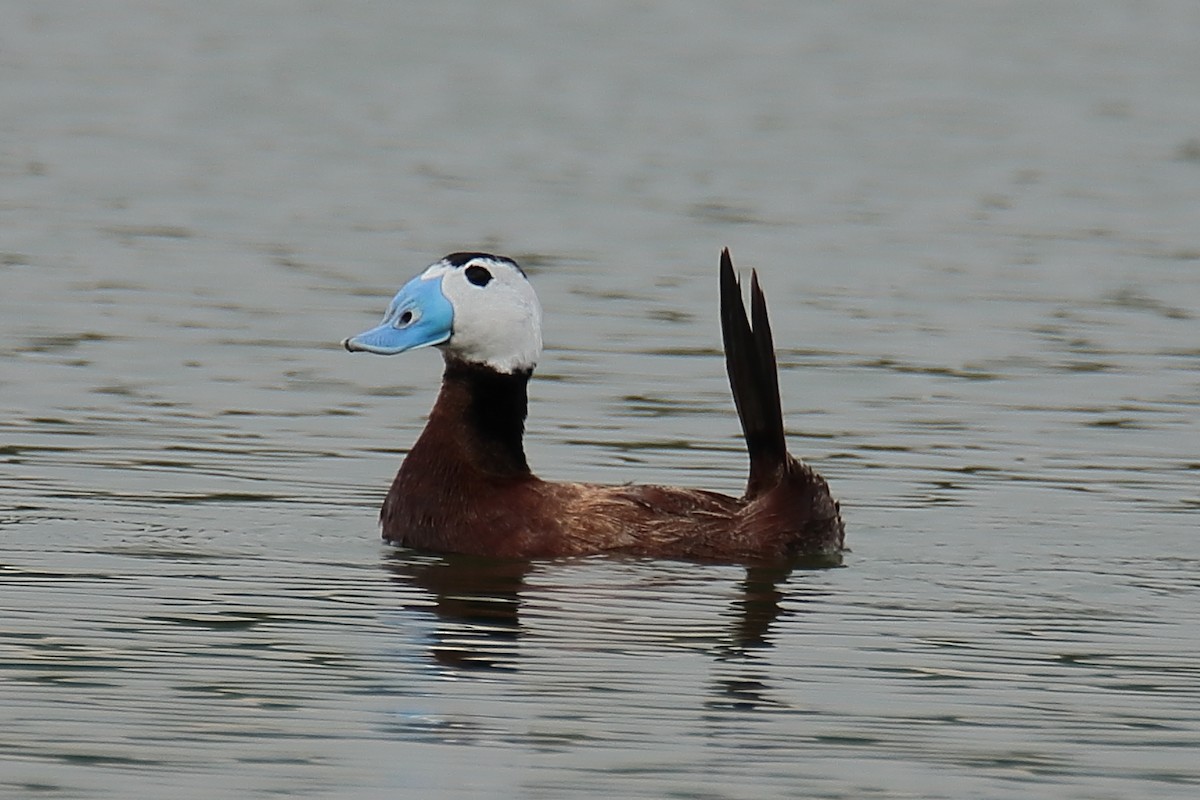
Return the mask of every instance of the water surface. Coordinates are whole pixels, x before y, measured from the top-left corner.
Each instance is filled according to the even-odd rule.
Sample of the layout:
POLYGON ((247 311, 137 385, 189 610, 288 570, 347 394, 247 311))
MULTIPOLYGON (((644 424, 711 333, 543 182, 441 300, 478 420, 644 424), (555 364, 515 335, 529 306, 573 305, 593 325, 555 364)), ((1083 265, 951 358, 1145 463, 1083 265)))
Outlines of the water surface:
POLYGON ((0 795, 15 797, 920 797, 1190 798, 1200 787, 1199 485, 1200 127, 1196 5, 1164 1, 1138 4, 684 4, 460 4, 445 6, 8 2, 0 32, 0 700, 0 795), (385 360, 342 353, 337 341, 374 323, 398 284, 449 250, 491 248, 525 264, 546 306, 546 352, 531 391, 529 459, 543 475, 577 480, 671 482, 738 493, 746 469, 718 348, 715 272, 720 246, 760 273, 772 307, 791 448, 820 468, 842 500, 851 552, 840 570, 778 572, 650 560, 501 563, 424 555, 382 546, 373 520, 384 489, 433 400, 440 364, 433 351, 385 360))

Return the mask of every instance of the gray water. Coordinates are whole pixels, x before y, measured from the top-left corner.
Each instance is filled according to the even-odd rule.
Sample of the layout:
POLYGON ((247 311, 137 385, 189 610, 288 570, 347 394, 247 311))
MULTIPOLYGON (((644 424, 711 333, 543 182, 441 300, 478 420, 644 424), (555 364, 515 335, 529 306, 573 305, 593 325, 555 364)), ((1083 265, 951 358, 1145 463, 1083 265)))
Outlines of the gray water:
POLYGON ((1194 798, 1200 790, 1200 327, 1200 6, 1190 0, 1129 3, 486 3, 410 4, 59 2, 6 0, 0 18, 0 796, 19 798, 405 797, 436 798, 1194 798), (532 388, 528 451, 539 473, 563 479, 676 483, 738 493, 746 467, 718 350, 715 271, 720 246, 761 275, 774 317, 791 447, 823 471, 842 500, 850 552, 842 569, 773 573, 728 566, 601 558, 510 565, 416 554, 379 543, 377 503, 433 400, 441 362, 431 350, 386 360, 340 352, 337 340, 374 324, 397 285, 449 250, 482 247, 525 263, 546 307, 546 353, 532 388))

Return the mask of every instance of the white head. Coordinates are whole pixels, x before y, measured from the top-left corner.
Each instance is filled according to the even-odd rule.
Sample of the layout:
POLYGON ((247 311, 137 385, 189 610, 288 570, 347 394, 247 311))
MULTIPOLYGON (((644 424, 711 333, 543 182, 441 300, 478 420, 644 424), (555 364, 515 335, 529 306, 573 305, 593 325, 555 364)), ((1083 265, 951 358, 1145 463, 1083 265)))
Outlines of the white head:
POLYGON ((425 346, 438 346, 447 354, 468 362, 483 364, 504 373, 534 368, 541 353, 541 308, 534 290, 520 267, 512 259, 483 253, 452 253, 432 265, 399 290, 378 327, 342 341, 347 350, 390 355, 425 346))

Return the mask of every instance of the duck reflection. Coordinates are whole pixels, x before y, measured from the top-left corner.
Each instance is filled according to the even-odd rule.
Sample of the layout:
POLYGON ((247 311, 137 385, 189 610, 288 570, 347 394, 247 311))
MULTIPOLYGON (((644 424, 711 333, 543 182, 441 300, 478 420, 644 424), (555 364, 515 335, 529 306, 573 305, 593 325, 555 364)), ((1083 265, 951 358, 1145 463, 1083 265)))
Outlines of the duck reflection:
POLYGON ((770 647, 769 631, 772 624, 780 615, 783 594, 778 588, 791 574, 793 567, 789 566, 751 566, 747 568, 738 596, 733 602, 732 629, 722 653, 724 657, 744 655, 748 650, 770 647))
MULTIPOLYGON (((408 608, 433 612, 437 620, 428 654, 438 665, 465 670, 513 671, 519 668, 518 644, 522 633, 521 608, 527 577, 533 569, 546 568, 528 560, 507 560, 471 556, 426 554, 402 549, 390 552, 385 563, 393 578, 407 589, 419 588, 424 594, 407 603, 408 608)), ((794 570, 814 566, 802 563, 748 566, 727 614, 719 616, 728 624, 715 630, 707 648, 720 661, 738 660, 773 646, 771 627, 781 615, 784 594, 780 589, 794 570)), ((788 591, 791 602, 805 597, 798 591, 788 591)))
MULTIPOLYGON (((434 661, 443 666, 467 670, 512 671, 517 668, 517 646, 520 633, 519 609, 521 592, 531 565, 529 561, 485 558, 473 556, 420 554, 410 550, 398 550, 389 554, 386 564, 394 579, 408 586, 416 586, 427 593, 438 622, 429 652, 434 661)), ((429 610, 428 603, 411 603, 406 607, 429 610)))

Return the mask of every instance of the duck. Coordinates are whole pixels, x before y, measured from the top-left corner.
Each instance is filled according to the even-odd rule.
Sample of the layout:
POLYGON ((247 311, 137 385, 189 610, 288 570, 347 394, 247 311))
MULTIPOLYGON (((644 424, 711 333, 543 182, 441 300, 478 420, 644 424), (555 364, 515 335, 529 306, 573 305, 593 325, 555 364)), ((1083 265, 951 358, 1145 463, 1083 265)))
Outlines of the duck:
POLYGON ((756 270, 750 273, 750 314, 727 247, 719 257, 720 318, 726 369, 749 460, 749 476, 740 498, 708 490, 650 484, 606 484, 543 480, 530 469, 523 444, 528 407, 528 386, 543 349, 542 308, 526 272, 511 258, 480 252, 454 252, 433 263, 401 287, 378 326, 341 341, 347 351, 389 356, 425 347, 438 347, 445 362, 441 386, 422 433, 407 452, 383 502, 379 518, 384 541, 422 551, 514 559, 542 559, 603 554, 749 564, 815 559, 838 564, 844 549, 844 523, 824 477, 787 450, 774 346, 765 301, 756 270))

